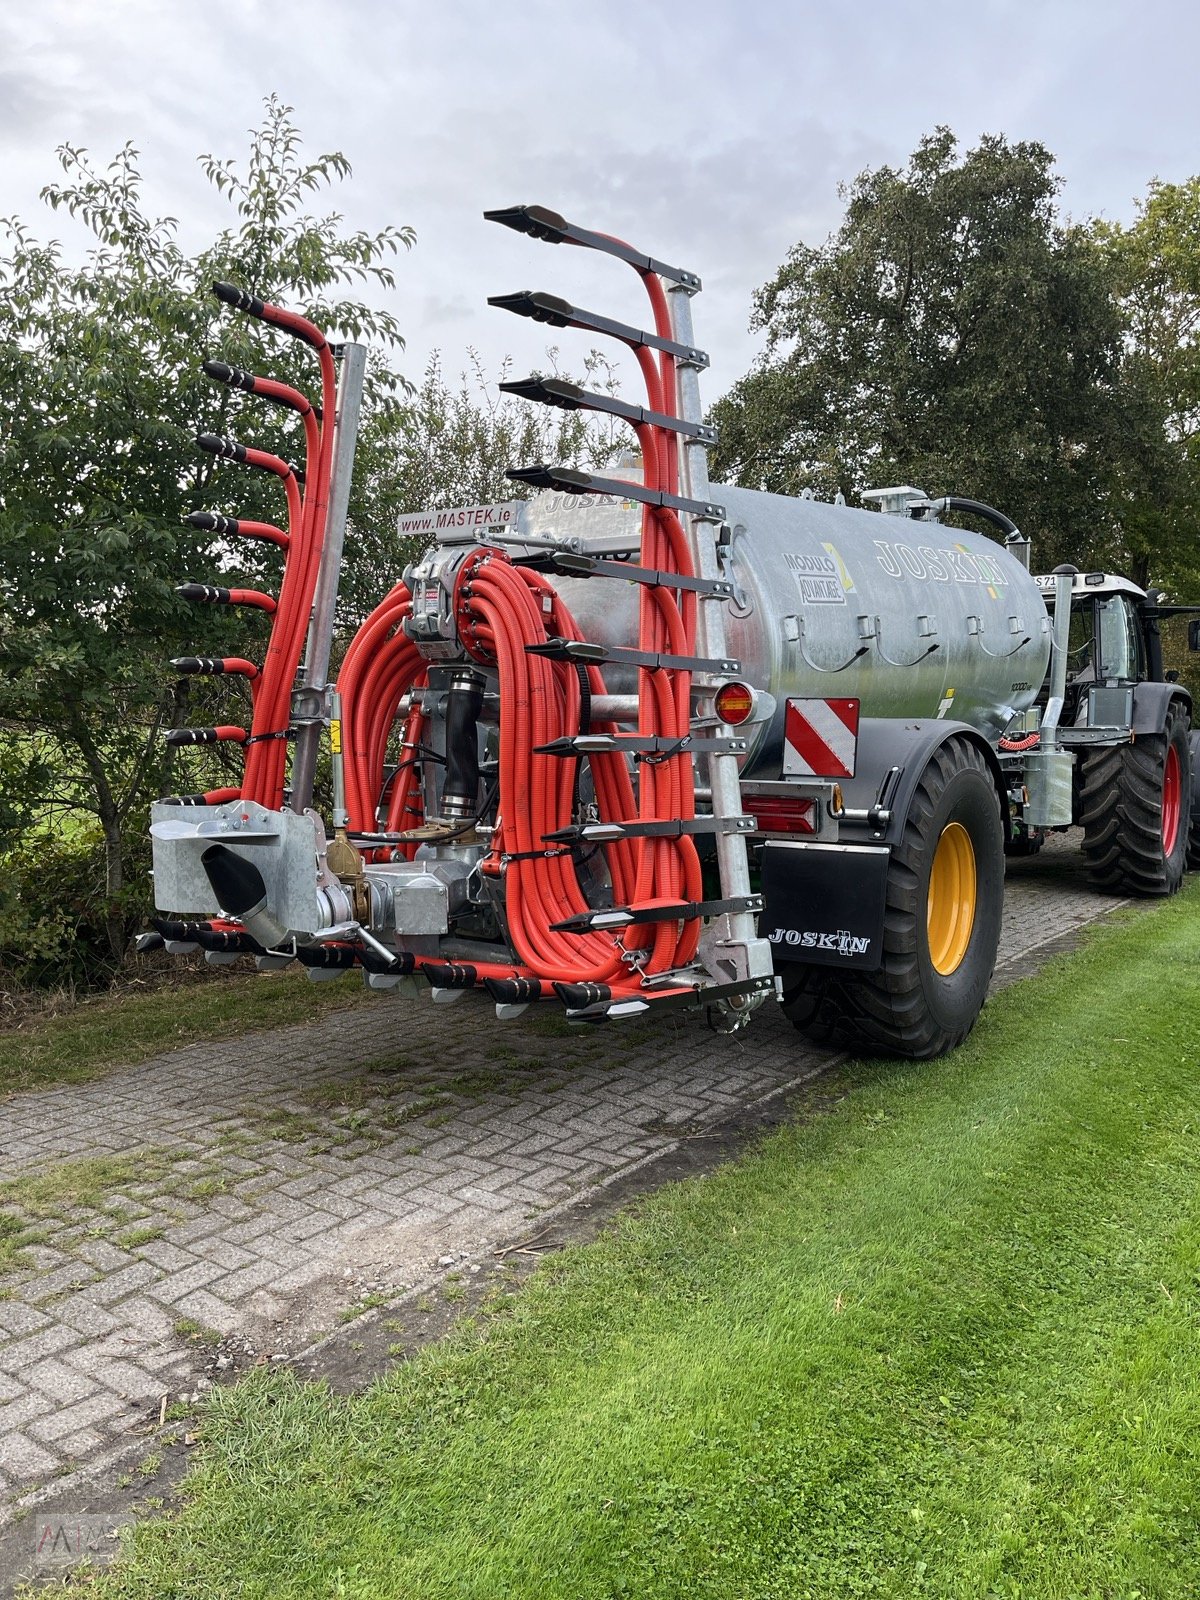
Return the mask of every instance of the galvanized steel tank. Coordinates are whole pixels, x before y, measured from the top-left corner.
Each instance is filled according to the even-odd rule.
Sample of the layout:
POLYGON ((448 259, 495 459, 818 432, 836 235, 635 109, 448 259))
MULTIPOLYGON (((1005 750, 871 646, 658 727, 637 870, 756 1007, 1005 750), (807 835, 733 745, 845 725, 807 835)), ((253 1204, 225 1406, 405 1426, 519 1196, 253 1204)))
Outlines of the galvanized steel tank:
MULTIPOLYGON (((756 729, 744 771, 762 778, 778 774, 782 752, 784 701, 787 697, 859 697, 864 717, 944 717, 967 723, 994 740, 1015 714, 1029 707, 1042 684, 1050 652, 1050 621, 1041 594, 1029 573, 997 541, 960 529, 818 501, 713 485, 710 496, 725 506, 730 534, 726 565, 738 594, 728 608, 727 643, 749 682, 776 697, 774 717, 756 729)), ((600 580, 555 579, 587 638, 615 644, 637 643, 637 587, 600 580)), ((565 496, 538 496, 522 519, 529 531, 575 535, 583 548, 628 529, 635 549, 640 512, 635 505, 583 503, 568 511, 565 496)), ((614 691, 633 688, 609 666, 605 676, 614 691)))

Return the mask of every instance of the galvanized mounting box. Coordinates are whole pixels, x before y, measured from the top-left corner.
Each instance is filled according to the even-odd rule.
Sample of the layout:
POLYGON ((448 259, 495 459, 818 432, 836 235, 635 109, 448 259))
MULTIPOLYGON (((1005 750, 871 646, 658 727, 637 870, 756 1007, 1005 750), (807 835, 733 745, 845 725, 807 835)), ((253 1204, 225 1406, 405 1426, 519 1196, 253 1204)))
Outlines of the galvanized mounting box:
POLYGON ((319 857, 324 841, 316 814, 270 810, 252 802, 236 801, 219 806, 185 807, 158 802, 150 810, 155 907, 160 911, 186 915, 212 916, 219 908, 200 857, 212 844, 223 844, 262 873, 271 914, 287 928, 309 933, 320 925, 317 895, 319 857))

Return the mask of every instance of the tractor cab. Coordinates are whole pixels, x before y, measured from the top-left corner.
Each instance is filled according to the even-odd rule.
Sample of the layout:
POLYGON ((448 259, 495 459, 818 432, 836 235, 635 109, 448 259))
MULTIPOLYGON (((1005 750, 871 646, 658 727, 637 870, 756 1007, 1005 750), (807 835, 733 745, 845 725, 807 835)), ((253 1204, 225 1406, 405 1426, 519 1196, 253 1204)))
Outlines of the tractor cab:
MULTIPOLYGON (((1074 573, 1071 586, 1071 612, 1067 643, 1067 667, 1064 721, 1073 724, 1086 704, 1089 691, 1099 687, 1116 688, 1162 677, 1156 618, 1147 609, 1147 593, 1124 577, 1100 572, 1074 573)), ((1038 575, 1036 579, 1051 616, 1055 608, 1055 575, 1038 575)))

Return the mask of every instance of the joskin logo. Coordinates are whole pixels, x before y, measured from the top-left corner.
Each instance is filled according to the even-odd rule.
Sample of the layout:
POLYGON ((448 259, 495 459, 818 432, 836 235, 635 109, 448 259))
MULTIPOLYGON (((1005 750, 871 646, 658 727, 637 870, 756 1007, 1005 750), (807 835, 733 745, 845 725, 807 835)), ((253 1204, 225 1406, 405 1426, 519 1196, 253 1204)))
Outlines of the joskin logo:
POLYGON ((870 950, 871 938, 849 934, 848 929, 829 932, 776 928, 769 936, 769 942, 775 945, 830 951, 846 957, 866 954, 870 950))

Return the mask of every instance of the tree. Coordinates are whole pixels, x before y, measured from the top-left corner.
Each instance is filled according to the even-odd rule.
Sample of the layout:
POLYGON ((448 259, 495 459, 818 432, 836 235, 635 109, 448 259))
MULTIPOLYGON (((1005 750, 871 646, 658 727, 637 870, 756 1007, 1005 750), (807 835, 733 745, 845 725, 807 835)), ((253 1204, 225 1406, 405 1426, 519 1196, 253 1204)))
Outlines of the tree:
POLYGON ((846 218, 824 246, 795 245, 775 278, 755 295, 753 325, 768 334, 765 356, 713 411, 722 434, 716 474, 778 492, 852 493, 866 486, 910 481, 932 492, 956 492, 991 502, 1010 513, 1035 540, 1038 564, 1116 556, 1124 549, 1116 491, 1135 492, 1153 466, 1154 416, 1122 367, 1122 323, 1109 260, 1089 229, 1060 221, 1052 155, 1041 145, 988 136, 961 158, 952 132, 942 127, 922 140, 903 173, 887 166, 860 174, 846 193, 846 218))
POLYGON ((1112 265, 1126 325, 1126 365, 1151 411, 1158 430, 1154 461, 1127 498, 1123 514, 1128 540, 1152 576, 1191 596, 1200 594, 1200 177, 1179 184, 1152 182, 1131 227, 1098 223, 1095 232, 1112 265))
MULTIPOLYGON (((22 770, 21 793, 0 811, 11 826, 21 812, 94 817, 102 838, 104 926, 110 960, 119 961, 126 939, 125 825, 158 788, 168 758, 159 731, 180 714, 188 685, 172 683, 167 658, 191 652, 248 654, 246 621, 188 607, 174 593, 177 582, 221 574, 223 582, 271 589, 279 581, 272 551, 241 540, 234 549, 181 523, 186 512, 211 506, 278 521, 283 509, 256 473, 221 478, 218 462, 194 449, 196 432, 238 433, 242 398, 204 378, 198 363, 208 353, 312 387, 313 371, 302 350, 248 319, 222 314, 209 286, 218 277, 304 312, 320 324, 394 353, 403 345, 395 319, 344 295, 346 285, 395 286, 391 259, 413 242, 410 229, 347 232, 337 212, 312 217, 305 208, 313 192, 351 174, 345 156, 331 152, 306 163, 290 108, 270 98, 243 171, 233 160, 200 157, 207 179, 231 202, 235 218, 208 249, 191 258, 181 251, 174 219, 149 217, 143 204, 137 151, 128 144, 103 171, 74 146, 59 150, 65 180, 42 191, 46 202, 82 222, 97 241, 82 267, 69 265, 56 243, 39 243, 16 218, 0 223, 7 246, 0 260, 0 728, 7 736, 0 778, 12 784, 14 764, 22 770)), ((406 385, 384 358, 375 359, 364 410, 365 436, 393 428, 406 385)), ((299 451, 295 429, 255 404, 246 437, 288 457, 299 451)))
MULTIPOLYGON (((470 371, 460 373, 458 387, 452 387, 444 377, 438 352, 433 353, 417 390, 398 406, 398 425, 388 444, 392 492, 402 501, 397 510, 443 508, 524 498, 527 492, 506 477, 506 468, 540 462, 592 469, 603 468, 617 459, 626 440, 636 451, 636 440, 624 423, 580 411, 560 410, 509 396, 497 387, 512 376, 507 358, 493 383, 474 352, 469 350, 470 371)), ((592 350, 585 359, 583 378, 567 378, 594 392, 616 393, 617 379, 602 353, 592 350)), ((546 376, 565 377, 558 367, 558 349, 549 347, 546 376)), ((418 553, 413 549, 401 553, 408 560, 418 553)))

